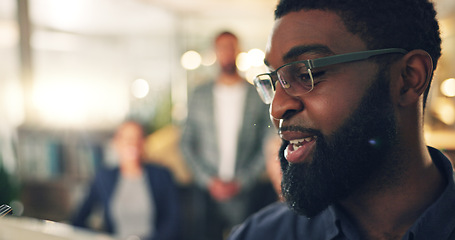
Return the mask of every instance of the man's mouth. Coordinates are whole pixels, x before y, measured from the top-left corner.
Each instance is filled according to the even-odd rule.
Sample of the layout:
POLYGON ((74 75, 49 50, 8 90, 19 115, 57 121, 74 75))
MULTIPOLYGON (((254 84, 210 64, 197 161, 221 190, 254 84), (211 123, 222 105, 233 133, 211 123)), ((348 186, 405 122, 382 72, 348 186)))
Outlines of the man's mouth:
POLYGON ((305 138, 289 140, 289 143, 285 150, 284 155, 288 162, 293 163, 301 163, 305 161, 309 158, 308 157, 312 151, 316 144, 317 136, 310 136, 305 138))
POLYGON ((289 141, 289 144, 293 146, 294 151, 298 150, 300 147, 307 143, 312 141, 313 140, 317 139, 317 136, 310 136, 312 137, 308 137, 301 139, 297 139, 289 141))

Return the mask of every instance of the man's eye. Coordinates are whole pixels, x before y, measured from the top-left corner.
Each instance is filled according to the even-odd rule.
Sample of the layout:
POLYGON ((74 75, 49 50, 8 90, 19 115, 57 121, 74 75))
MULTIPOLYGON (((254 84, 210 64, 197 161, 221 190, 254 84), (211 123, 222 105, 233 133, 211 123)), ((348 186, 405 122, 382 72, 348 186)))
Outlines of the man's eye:
POLYGON ((308 72, 304 73, 302 73, 297 76, 296 77, 295 79, 300 82, 306 82, 310 81, 311 83, 311 78, 308 72))
MULTIPOLYGON (((307 70, 303 72, 300 72, 300 74, 297 74, 294 78, 296 81, 303 82, 311 81, 311 77, 307 70)), ((315 72, 312 72, 312 75, 315 82, 318 77, 322 77, 325 73, 325 71, 319 71, 315 72)))
POLYGON ((295 65, 293 70, 292 71, 294 74, 294 81, 302 82, 311 81, 311 79, 307 69, 305 65, 295 65))
POLYGON ((312 81, 309 73, 308 72, 302 73, 295 77, 294 80, 299 85, 309 88, 317 84, 321 81, 322 81, 322 77, 325 73, 325 71, 320 71, 316 72, 312 72, 313 79, 313 83, 312 81))
POLYGON ((317 78, 321 77, 327 72, 323 71, 319 71, 317 72, 312 72, 313 78, 316 83, 317 79, 317 78))

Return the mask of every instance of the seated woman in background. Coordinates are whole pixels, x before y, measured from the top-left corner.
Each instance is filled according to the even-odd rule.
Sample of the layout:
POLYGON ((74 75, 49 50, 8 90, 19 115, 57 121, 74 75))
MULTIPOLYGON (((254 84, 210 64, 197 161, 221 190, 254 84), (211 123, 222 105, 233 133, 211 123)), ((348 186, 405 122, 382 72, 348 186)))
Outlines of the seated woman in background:
POLYGON ((178 231, 180 223, 180 211, 177 188, 169 171, 161 167, 143 163, 142 158, 144 139, 144 131, 140 124, 132 121, 124 122, 118 129, 114 138, 114 146, 119 158, 119 166, 114 168, 102 168, 97 172, 86 197, 72 220, 73 225, 88 228, 87 220, 97 205, 101 206, 104 212, 103 223, 105 231, 120 239, 128 239, 132 237, 136 239, 159 240, 171 240, 178 239, 178 231))

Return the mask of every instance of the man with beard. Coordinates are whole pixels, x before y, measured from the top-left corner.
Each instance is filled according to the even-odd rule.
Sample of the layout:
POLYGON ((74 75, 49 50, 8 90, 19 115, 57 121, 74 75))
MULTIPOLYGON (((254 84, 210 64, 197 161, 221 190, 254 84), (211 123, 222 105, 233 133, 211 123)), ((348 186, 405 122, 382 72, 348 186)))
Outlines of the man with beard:
POLYGON ((441 152, 425 145, 423 134, 423 111, 433 73, 440 55, 440 35, 433 5, 427 0, 385 0, 381 1, 361 0, 321 0, 317 1, 299 0, 280 0, 275 13, 276 20, 268 46, 265 62, 272 72, 256 76, 255 84, 263 101, 270 104, 271 117, 283 142, 279 153, 283 174, 282 191, 288 205, 278 203, 270 206, 252 217, 232 232, 230 240, 249 239, 455 239, 455 188, 451 163, 441 152))
MULTIPOLYGON (((233 226, 242 222, 249 215, 259 207, 251 208, 252 202, 252 192, 258 189, 260 177, 265 171, 265 163, 262 147, 266 137, 270 133, 267 106, 262 103, 253 86, 245 81, 239 74, 235 63, 237 55, 240 51, 237 37, 232 32, 222 32, 215 39, 215 51, 220 70, 216 80, 197 87, 193 93, 188 105, 188 115, 181 141, 182 153, 192 170, 195 184, 195 213, 194 230, 199 239, 207 239, 214 240, 221 239, 233 226)), ((267 203, 266 195, 262 194, 263 203, 253 202, 261 208, 274 200, 275 196, 272 186, 265 187, 270 190, 270 199, 267 203)))

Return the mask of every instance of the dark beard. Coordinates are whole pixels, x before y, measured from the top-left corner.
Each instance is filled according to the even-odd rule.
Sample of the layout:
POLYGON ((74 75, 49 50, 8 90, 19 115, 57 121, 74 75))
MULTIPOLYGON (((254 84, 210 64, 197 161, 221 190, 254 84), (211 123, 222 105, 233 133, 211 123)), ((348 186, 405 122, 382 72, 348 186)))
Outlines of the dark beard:
POLYGON ((222 72, 228 75, 235 75, 237 72, 237 66, 235 64, 235 62, 231 64, 226 64, 221 67, 222 68, 222 72))
MULTIPOLYGON (((328 136, 324 136, 318 131, 313 130, 314 134, 318 137, 312 161, 308 163, 294 164, 290 165, 284 157, 284 150, 289 142, 283 143, 279 153, 283 173, 282 192, 290 207, 298 213, 311 217, 315 216, 332 204, 336 203, 357 191, 372 188, 366 184, 381 182, 376 178, 383 173, 395 175, 396 170, 389 166, 399 167, 394 163, 389 163, 394 160, 385 158, 386 153, 390 153, 391 147, 397 142, 395 118, 390 98, 388 76, 382 68, 378 73, 376 79, 363 98, 359 106, 345 123, 335 132, 328 136)), ((383 186, 375 185, 375 189, 383 186)))

